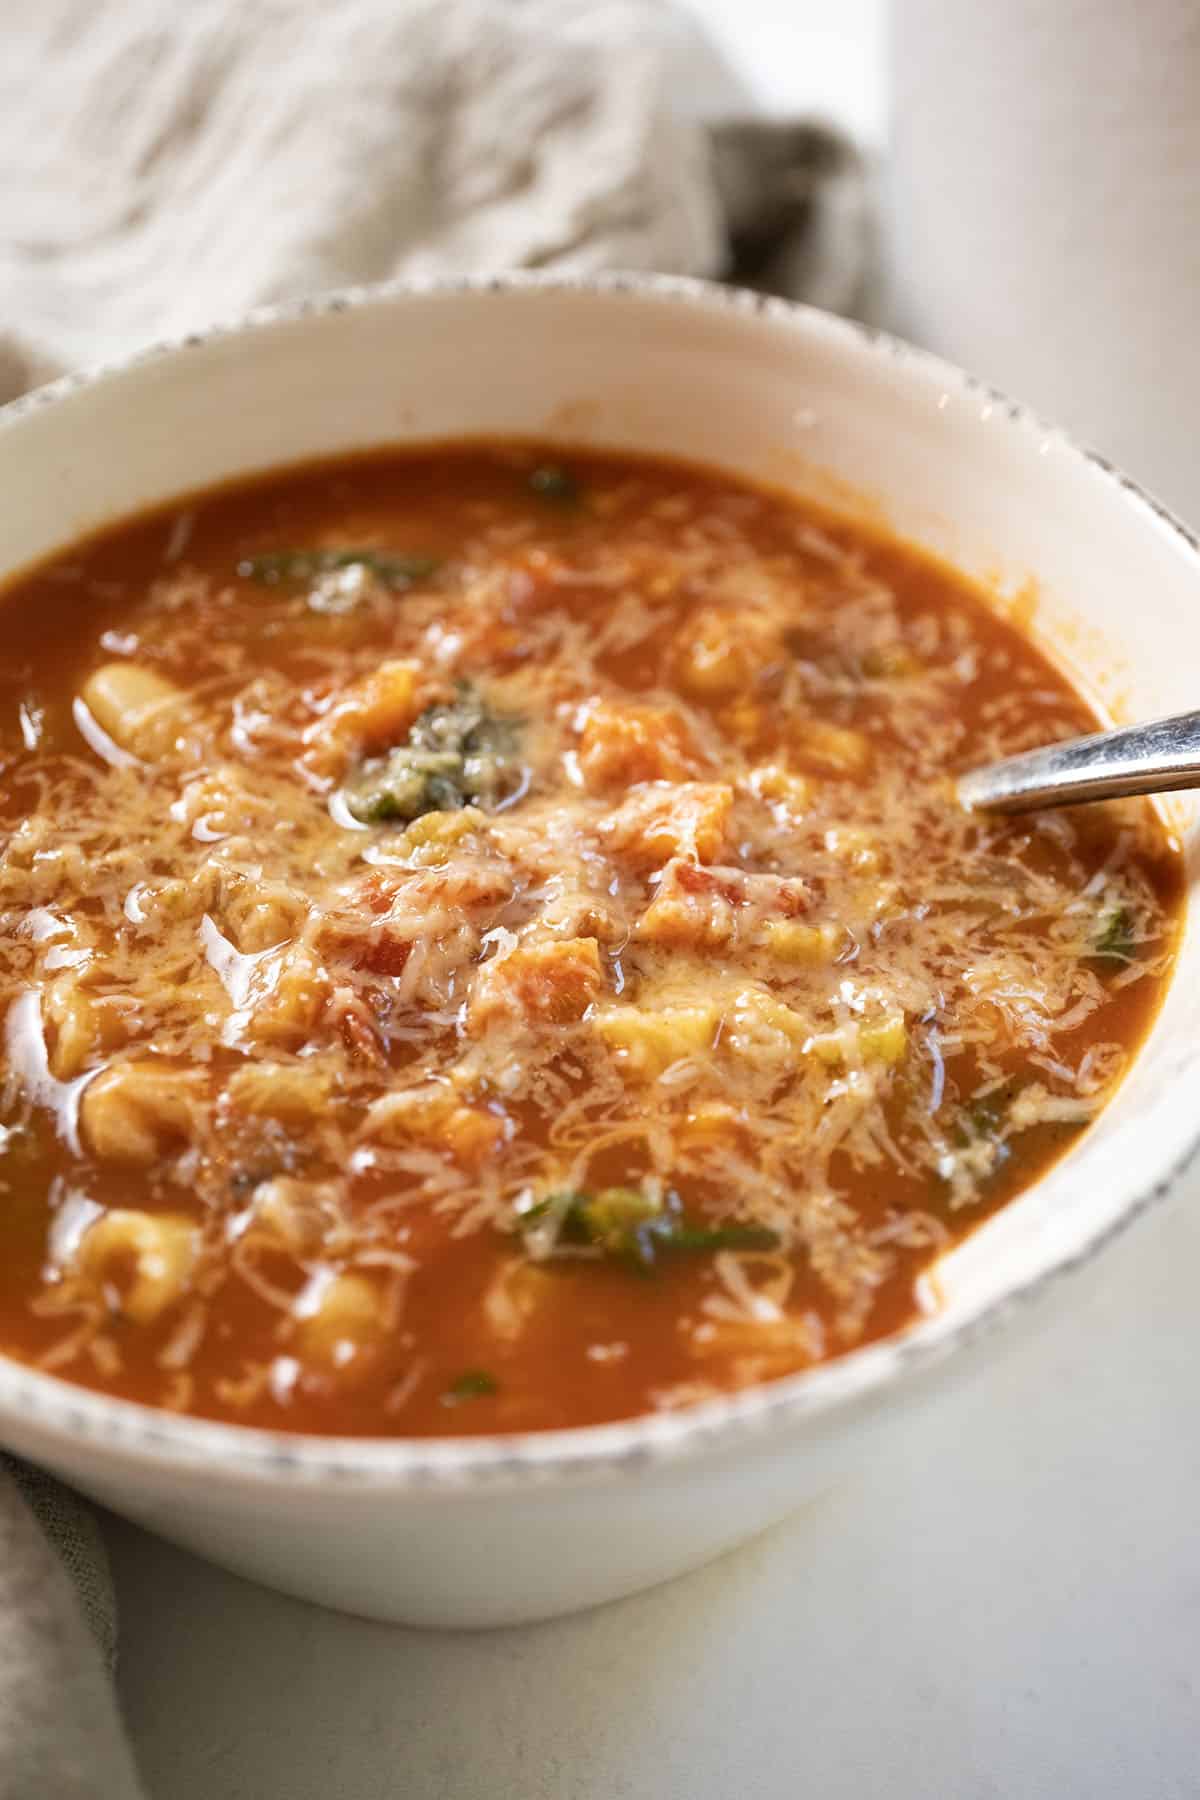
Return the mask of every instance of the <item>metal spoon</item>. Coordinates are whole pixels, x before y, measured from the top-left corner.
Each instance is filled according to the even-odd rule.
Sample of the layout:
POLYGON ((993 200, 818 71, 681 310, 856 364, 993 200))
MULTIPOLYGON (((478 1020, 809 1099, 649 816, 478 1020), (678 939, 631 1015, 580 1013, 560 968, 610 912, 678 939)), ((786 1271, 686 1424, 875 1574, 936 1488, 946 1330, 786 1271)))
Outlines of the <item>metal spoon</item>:
POLYGON ((1200 787, 1200 714, 1200 710, 1057 743, 970 771, 957 780, 958 797, 966 809, 1012 813, 1097 800, 1200 787))

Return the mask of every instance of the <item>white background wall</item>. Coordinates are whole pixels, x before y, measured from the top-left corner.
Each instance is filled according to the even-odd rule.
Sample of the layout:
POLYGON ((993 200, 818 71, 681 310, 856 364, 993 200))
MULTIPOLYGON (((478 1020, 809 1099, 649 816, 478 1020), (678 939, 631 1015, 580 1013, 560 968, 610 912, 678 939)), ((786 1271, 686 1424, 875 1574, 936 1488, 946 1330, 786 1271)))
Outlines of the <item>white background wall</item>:
POLYGON ((695 13, 754 91, 761 105, 769 111, 814 111, 835 117, 857 135, 873 143, 881 137, 885 112, 882 63, 883 18, 886 0, 678 0, 683 8, 695 13))

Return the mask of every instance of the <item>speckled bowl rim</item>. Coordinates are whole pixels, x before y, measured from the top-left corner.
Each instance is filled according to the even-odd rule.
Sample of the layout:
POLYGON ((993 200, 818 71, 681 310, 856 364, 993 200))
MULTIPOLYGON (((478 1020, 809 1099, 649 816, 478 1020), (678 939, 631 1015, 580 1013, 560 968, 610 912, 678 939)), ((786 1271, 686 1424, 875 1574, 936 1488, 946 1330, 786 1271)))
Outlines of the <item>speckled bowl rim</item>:
MULTIPOLYGON (((673 1412, 644 1414, 610 1424, 534 1433, 444 1439, 310 1437, 177 1415, 83 1389, 59 1377, 31 1369, 0 1353, 0 1420, 19 1418, 34 1429, 50 1457, 56 1439, 112 1452, 129 1461, 276 1486, 385 1488, 400 1493, 461 1492, 539 1485, 570 1479, 630 1476, 671 1462, 763 1444, 765 1437, 878 1399, 888 1385, 917 1378, 995 1331, 1097 1255, 1171 1191, 1200 1153, 1200 1130, 1182 1154, 1149 1184, 1131 1192, 1118 1215, 1099 1224, 1035 1273, 948 1325, 935 1314, 895 1335, 804 1372, 673 1412)), ((985 383, 885 331, 776 297, 687 277, 634 273, 586 275, 515 272, 495 276, 388 282, 270 306, 56 380, 0 408, 0 432, 78 392, 166 357, 178 357, 228 339, 361 308, 394 307, 399 318, 406 300, 537 290, 560 294, 581 293, 768 318, 800 329, 805 336, 898 364, 922 386, 985 399, 1002 416, 1002 427, 1027 436, 1033 455, 1049 436, 1067 456, 1090 464, 1125 504, 1177 539, 1200 571, 1200 541, 1173 514, 1112 464, 985 383)))

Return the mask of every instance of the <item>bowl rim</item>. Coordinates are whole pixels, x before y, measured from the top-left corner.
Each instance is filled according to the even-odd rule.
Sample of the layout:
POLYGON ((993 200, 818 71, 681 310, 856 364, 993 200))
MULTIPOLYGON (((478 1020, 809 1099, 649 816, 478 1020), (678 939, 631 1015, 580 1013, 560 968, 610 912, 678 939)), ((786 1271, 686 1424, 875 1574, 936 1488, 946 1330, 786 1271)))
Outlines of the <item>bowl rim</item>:
MULTIPOLYGON (((0 1419, 29 1428, 43 1457, 65 1442, 117 1453, 126 1460, 281 1487, 381 1487, 398 1492, 451 1494, 629 1474, 707 1453, 736 1452, 766 1434, 873 1402, 889 1384, 915 1378, 986 1336, 1091 1260, 1171 1191, 1200 1153, 1200 1129, 1174 1164, 1147 1186, 1131 1192, 1114 1218, 1098 1223, 1034 1272, 947 1327, 935 1315, 814 1368, 674 1411, 640 1414, 610 1423, 536 1432, 452 1438, 310 1436, 176 1414, 81 1387, 0 1353, 0 1419)), ((1067 458, 1089 465, 1117 503, 1144 514, 1147 524, 1175 539, 1200 571, 1200 539, 1164 506, 1104 457, 971 374, 879 328, 775 296, 686 276, 620 272, 579 275, 537 270, 492 275, 389 281, 256 308, 243 316, 158 342, 83 371, 71 373, 0 406, 0 430, 163 359, 310 320, 376 307, 399 312, 409 301, 528 292, 599 296, 768 319, 863 356, 899 365, 920 384, 988 403, 1002 414, 1003 426, 1028 438, 1033 453, 1050 437, 1067 458)))

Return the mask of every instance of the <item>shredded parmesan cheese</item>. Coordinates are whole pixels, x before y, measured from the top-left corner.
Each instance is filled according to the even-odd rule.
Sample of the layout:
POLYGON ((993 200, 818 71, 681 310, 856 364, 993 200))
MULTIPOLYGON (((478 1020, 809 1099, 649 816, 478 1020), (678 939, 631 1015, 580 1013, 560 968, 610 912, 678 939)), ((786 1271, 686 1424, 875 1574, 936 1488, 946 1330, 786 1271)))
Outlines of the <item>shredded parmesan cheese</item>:
POLYGON ((0 1186, 14 1223, 2 1347, 75 1377, 170 1405, 307 1429, 515 1429, 671 1404, 818 1361, 927 1307, 931 1259, 1062 1150, 1120 1079, 1171 964, 1178 863, 1150 811, 1136 804, 1014 823, 966 816, 952 797, 954 769, 1090 726, 1086 706, 1025 641, 944 570, 782 501, 694 471, 595 457, 532 481, 528 449, 499 447, 344 465, 189 505, 169 533, 136 524, 72 555, 70 578, 35 573, 9 598, 13 671, 0 673, 0 997, 7 1051, 0 1128, 0 1186), (626 1226, 589 1239, 580 1201, 625 1195, 626 1226))

